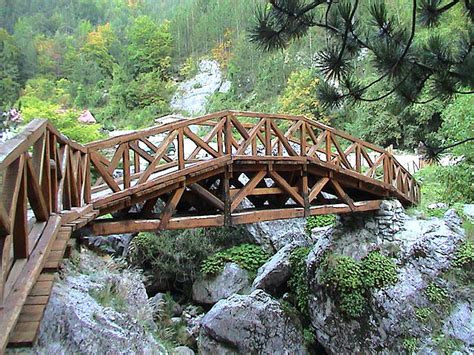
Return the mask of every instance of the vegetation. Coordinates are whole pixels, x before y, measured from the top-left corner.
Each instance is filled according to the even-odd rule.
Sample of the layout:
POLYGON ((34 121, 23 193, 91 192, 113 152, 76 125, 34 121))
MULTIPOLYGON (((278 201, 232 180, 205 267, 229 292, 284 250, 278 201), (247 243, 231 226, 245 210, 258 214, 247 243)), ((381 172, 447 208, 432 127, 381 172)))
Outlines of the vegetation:
POLYGON ((428 285, 428 286, 425 291, 425 293, 429 301, 435 304, 437 304, 442 305, 447 303, 449 299, 448 298, 448 294, 446 290, 433 282, 428 285))
POLYGON ((411 354, 416 353, 417 349, 418 351, 418 339, 413 337, 412 337, 404 339, 402 344, 404 349, 406 350, 408 354, 411 354))
POLYGON ((89 292, 91 297, 95 299, 99 305, 106 307, 110 307, 114 309, 118 312, 123 312, 126 308, 126 303, 124 297, 121 295, 117 284, 110 280, 104 287, 97 289, 93 289, 89 292))
POLYGON ((270 256, 270 255, 257 245, 251 244, 242 244, 216 253, 206 258, 201 265, 201 272, 205 275, 211 276, 216 274, 223 270, 224 265, 229 262, 233 262, 239 265, 243 269, 248 271, 252 275, 256 275, 258 268, 264 264, 270 256))
POLYGON ((395 283, 397 279, 397 275, 396 266, 392 259, 382 255, 378 250, 370 253, 359 262, 350 257, 330 254, 326 256, 322 262, 321 284, 325 286, 334 296, 342 313, 351 318, 356 318, 361 316, 365 310, 371 290, 377 289, 385 287, 395 283))
POLYGON ((308 286, 306 262, 308 255, 311 250, 309 247, 298 247, 291 252, 290 259, 290 265, 291 275, 288 281, 288 285, 296 300, 296 306, 299 312, 304 316, 308 316, 308 303, 310 291, 308 286))
POLYGON ((326 215, 317 215, 308 217, 306 222, 306 231, 309 233, 315 228, 330 226, 334 225, 336 222, 336 215, 330 214, 326 215))
POLYGON ((164 231, 157 235, 153 233, 141 233, 131 241, 129 259, 132 265, 150 271, 154 279, 169 286, 167 289, 178 289, 187 292, 192 283, 199 274, 200 267, 204 260, 213 254, 224 248, 242 243, 247 240, 247 235, 244 230, 231 228, 211 228, 207 229, 200 229, 177 231, 164 231))

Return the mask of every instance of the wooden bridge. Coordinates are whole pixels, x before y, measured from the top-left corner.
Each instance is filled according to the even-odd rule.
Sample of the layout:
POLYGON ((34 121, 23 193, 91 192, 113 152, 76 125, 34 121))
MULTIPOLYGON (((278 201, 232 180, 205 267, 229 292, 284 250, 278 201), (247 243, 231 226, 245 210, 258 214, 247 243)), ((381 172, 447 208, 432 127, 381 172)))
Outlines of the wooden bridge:
POLYGON ((70 141, 45 120, 34 120, 16 137, 0 146, 0 180, 1 184, 0 225, 0 353, 9 344, 13 346, 31 345, 35 338, 52 286, 55 272, 68 249, 69 238, 74 230, 85 227, 92 233, 100 235, 169 229, 224 226, 331 213, 350 213, 377 209, 382 199, 392 197, 407 205, 418 203, 420 194, 418 184, 406 169, 386 150, 304 117, 230 111, 225 111, 197 118, 183 120, 84 145, 70 141))

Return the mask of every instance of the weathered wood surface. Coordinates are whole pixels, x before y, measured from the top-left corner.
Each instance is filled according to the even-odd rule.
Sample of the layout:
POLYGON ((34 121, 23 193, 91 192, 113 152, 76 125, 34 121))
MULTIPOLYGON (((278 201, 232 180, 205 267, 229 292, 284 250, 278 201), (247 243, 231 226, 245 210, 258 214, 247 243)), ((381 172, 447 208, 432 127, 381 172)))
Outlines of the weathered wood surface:
MULTIPOLYGON (((417 203, 420 197, 419 186, 412 176, 388 151, 305 117, 247 112, 224 111, 196 118, 183 120, 84 145, 71 141, 44 120, 34 120, 16 137, 0 146, 0 327, 0 352, 4 349, 25 303, 31 303, 30 292, 41 271, 56 271, 64 254, 68 237, 60 229, 74 230, 89 225, 93 233, 103 234, 230 225, 329 213, 347 213, 377 209, 382 198, 394 197, 406 205, 417 203), (97 216, 116 212, 115 218, 92 222, 97 216)), ((18 327, 31 335, 31 328, 22 324, 18 327)), ((27 339, 22 335, 17 337, 19 344, 27 339)))

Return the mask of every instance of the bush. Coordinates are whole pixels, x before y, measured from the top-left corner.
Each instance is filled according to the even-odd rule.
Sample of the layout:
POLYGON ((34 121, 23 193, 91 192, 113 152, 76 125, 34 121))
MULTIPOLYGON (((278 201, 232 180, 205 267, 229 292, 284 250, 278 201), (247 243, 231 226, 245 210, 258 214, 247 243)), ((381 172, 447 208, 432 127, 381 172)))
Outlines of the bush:
POLYGON ((327 255, 324 259, 321 264, 322 271, 321 276, 321 283, 335 296, 338 305, 341 312, 350 318, 356 318, 362 315, 368 302, 368 298, 372 289, 378 289, 395 283, 397 279, 396 266, 392 260, 376 251, 369 253, 362 261, 357 261, 348 256, 334 255, 327 255))
POLYGON ((448 300, 448 295, 446 290, 432 282, 428 286, 425 291, 425 293, 429 301, 436 304, 445 304, 448 300))
POLYGON ((243 244, 219 252, 206 258, 203 262, 201 268, 202 274, 210 276, 215 275, 221 271, 226 263, 231 262, 237 263, 241 268, 246 270, 252 274, 256 274, 258 268, 264 264, 269 257, 269 254, 260 247, 252 244, 243 244))
POLYGON ((169 289, 180 285, 188 288, 199 274, 200 265, 206 258, 224 248, 244 242, 248 240, 248 235, 245 230, 234 228, 209 228, 207 229, 200 229, 173 231, 164 231, 158 234, 150 233, 141 233, 132 240, 130 247, 129 260, 132 265, 151 272, 154 279, 167 284, 169 289))
POLYGON ((457 268, 462 268, 466 266, 474 266, 474 244, 471 240, 467 240, 461 244, 456 253, 455 258, 453 262, 453 266, 457 268))

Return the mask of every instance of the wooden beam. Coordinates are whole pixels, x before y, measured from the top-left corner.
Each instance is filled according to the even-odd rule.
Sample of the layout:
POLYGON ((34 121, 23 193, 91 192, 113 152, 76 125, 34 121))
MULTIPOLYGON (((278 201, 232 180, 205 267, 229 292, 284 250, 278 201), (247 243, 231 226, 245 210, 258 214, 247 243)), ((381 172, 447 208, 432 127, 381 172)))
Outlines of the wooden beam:
POLYGON ((47 221, 49 217, 48 207, 44 198, 40 185, 36 176, 34 168, 30 158, 28 156, 26 159, 27 187, 27 193, 29 202, 32 208, 35 215, 37 221, 42 222, 47 221))
POLYGON ((330 180, 331 183, 335 190, 338 197, 343 201, 348 204, 349 207, 352 212, 356 211, 355 210, 355 206, 353 201, 352 200, 346 193, 340 184, 335 180, 330 180))
POLYGON ((269 174, 272 179, 281 187, 282 187, 295 202, 304 207, 305 203, 303 197, 289 185, 285 179, 275 171, 269 171, 269 174))
POLYGON ((266 175, 266 171, 265 170, 261 170, 247 182, 247 184, 235 195, 231 204, 231 209, 230 207, 231 212, 235 210, 246 196, 251 192, 264 177, 266 175))
POLYGON ((160 217, 161 222, 159 227, 160 231, 166 229, 168 223, 171 217, 175 211, 178 204, 182 196, 185 189, 185 187, 182 187, 175 190, 166 204, 164 209, 160 217))
POLYGON ((189 188, 214 206, 223 211, 224 211, 224 202, 222 201, 217 197, 209 191, 197 183, 196 183, 189 186, 188 185, 189 188))
POLYGON ((98 156, 98 152, 92 151, 90 155, 91 160, 101 176, 107 184, 112 190, 114 192, 119 192, 120 188, 108 171, 99 160, 98 156))
POLYGON ((316 198, 330 179, 327 177, 323 177, 314 185, 309 194, 308 198, 310 203, 316 198))

